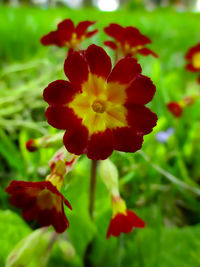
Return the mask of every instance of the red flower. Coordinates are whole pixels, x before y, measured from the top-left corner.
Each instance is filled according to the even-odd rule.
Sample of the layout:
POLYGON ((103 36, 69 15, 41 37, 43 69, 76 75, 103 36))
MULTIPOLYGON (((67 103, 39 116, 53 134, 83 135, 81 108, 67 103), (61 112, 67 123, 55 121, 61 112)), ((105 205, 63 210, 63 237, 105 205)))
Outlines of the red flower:
POLYGON ((111 234, 112 235, 116 237, 117 237, 122 233, 129 233, 133 230, 134 226, 136 228, 144 228, 145 226, 145 222, 136 215, 133 211, 129 210, 127 210, 126 205, 123 199, 119 196, 112 198, 113 214, 107 233, 107 238, 109 238, 111 234))
POLYGON ((90 45, 87 50, 82 53, 74 52, 69 54, 65 62, 64 71, 70 82, 63 80, 58 80, 51 83, 45 88, 43 96, 45 101, 50 105, 45 113, 49 124, 58 129, 65 129, 67 130, 64 136, 64 144, 68 151, 78 155, 86 153, 89 158, 97 160, 100 159, 105 159, 112 153, 114 149, 127 152, 134 152, 141 148, 143 140, 143 135, 150 133, 156 124, 157 116, 148 109, 145 105, 152 100, 155 92, 155 87, 152 82, 148 77, 141 75, 141 67, 134 58, 126 58, 119 61, 111 72, 111 60, 102 48, 95 45, 90 45))
POLYGON ((188 60, 189 61, 187 65, 186 64, 186 69, 192 72, 200 72, 200 43, 199 43, 195 46, 194 46, 188 50, 188 51, 185 57, 187 61, 188 60))
POLYGON ((64 197, 50 181, 36 182, 12 181, 6 190, 11 195, 10 200, 12 205, 22 209, 22 215, 25 220, 32 220, 37 219, 40 225, 47 226, 51 225, 55 228, 56 232, 61 233, 65 231, 69 227, 69 223, 64 212, 63 201, 68 208, 72 209, 70 204, 64 197))
POLYGON ((63 47, 65 46, 71 49, 74 49, 79 48, 81 41, 92 36, 98 32, 98 30, 87 32, 88 27, 94 24, 96 22, 87 21, 83 21, 78 24, 75 28, 73 21, 70 19, 66 19, 58 24, 57 29, 56 31, 53 31, 46 35, 41 38, 41 42, 44 46, 49 45, 55 45, 59 47, 63 47))
POLYGON ((183 111, 182 107, 179 103, 175 102, 172 102, 168 103, 167 107, 170 112, 176 117, 181 117, 183 111))
POLYGON ((131 26, 127 27, 123 27, 117 24, 110 24, 109 26, 104 28, 105 33, 111 37, 115 39, 115 41, 105 41, 104 44, 112 49, 117 51, 124 56, 135 56, 135 54, 141 54, 145 56, 149 55, 153 55, 154 57, 158 57, 158 55, 156 54, 151 50, 144 46, 152 42, 151 41, 147 36, 141 34, 139 30, 138 29, 131 26))

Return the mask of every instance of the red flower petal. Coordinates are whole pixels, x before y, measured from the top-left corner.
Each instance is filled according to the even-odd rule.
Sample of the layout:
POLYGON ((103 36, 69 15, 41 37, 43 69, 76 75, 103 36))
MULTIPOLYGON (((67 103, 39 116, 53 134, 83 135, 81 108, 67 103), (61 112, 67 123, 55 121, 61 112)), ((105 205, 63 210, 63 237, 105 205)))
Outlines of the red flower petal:
POLYGON ((89 72, 88 71, 88 67, 87 63, 81 54, 77 52, 71 52, 65 61, 64 66, 64 71, 69 80, 74 84, 75 84, 80 86, 83 82, 88 80, 88 76, 89 72))
POLYGON ((189 49, 185 57, 187 60, 191 60, 193 58, 194 54, 197 54, 195 53, 200 52, 200 43, 198 43, 198 44, 189 49))
POLYGON ((109 47, 114 50, 118 49, 117 48, 117 46, 115 42, 111 41, 106 41, 105 40, 104 45, 109 47))
POLYGON ((125 127, 127 128, 118 128, 114 130, 113 131, 113 146, 115 150, 126 152, 131 152, 133 153, 140 149, 141 149, 143 141, 143 136, 141 135, 136 134, 131 128, 125 127))
POLYGON ((124 28, 120 25, 113 23, 110 24, 110 25, 104 28, 105 33, 117 40, 120 41, 122 41, 124 38, 124 28))
MULTIPOLYGON (((53 218, 55 215, 57 220, 58 219, 57 216, 56 211, 55 213, 56 209, 54 208, 55 209, 50 209, 40 210, 40 209, 38 206, 37 220, 40 225, 44 226, 48 226, 53 225, 53 218)), ((65 227, 64 231, 66 229, 65 227)))
POLYGON ((76 125, 80 123, 81 120, 77 118, 77 117, 72 109, 65 106, 52 106, 48 107, 45 113, 45 115, 49 124, 54 127, 58 129, 68 129, 69 127, 73 128, 77 126, 76 125))
POLYGON ((131 84, 126 91, 127 95, 127 103, 142 104, 146 104, 151 101, 154 95, 156 90, 155 86, 152 82, 151 79, 146 76, 140 75, 137 76, 137 77, 131 84))
POLYGON ((96 23, 96 22, 87 21, 83 21, 79 23, 76 28, 76 33, 78 38, 82 37, 81 36, 85 34, 89 26, 90 26, 96 23))
POLYGON ((92 37, 94 35, 98 32, 98 29, 91 31, 86 33, 86 38, 92 37))
POLYGON ((24 191, 24 190, 23 188, 23 192, 18 192, 17 188, 16 191, 16 192, 11 195, 10 199, 10 203, 15 206, 19 208, 23 207, 26 208, 26 207, 29 208, 34 204, 35 204, 36 199, 35 197, 31 197, 27 195, 24 191))
POLYGON ((112 66, 110 57, 109 57, 105 51, 105 50, 100 47, 93 44, 94 45, 90 45, 86 51, 86 57, 90 70, 91 73, 101 77, 106 78, 110 74, 112 66))
POLYGON ((137 216, 133 211, 129 210, 127 210, 127 215, 129 219, 129 222, 133 225, 135 226, 133 227, 140 228, 144 228, 146 224, 145 223, 142 219, 137 216))
POLYGON ((151 50, 147 48, 141 48, 143 49, 139 49, 138 51, 140 54, 145 56, 152 55, 157 58, 159 57, 156 53, 151 50))
POLYGON ((192 63, 190 63, 186 65, 186 69, 191 72, 196 72, 200 71, 200 69, 195 68, 192 63))
POLYGON ((73 87, 71 83, 64 80, 56 80, 48 85, 44 90, 43 95, 44 100, 50 105, 60 105, 65 104, 71 101, 72 100, 74 95, 78 90, 77 90, 73 87))
POLYGON ((141 34, 139 30, 138 29, 131 26, 124 28, 124 31, 125 39, 129 44, 129 45, 134 47, 135 46, 141 45, 141 46, 145 45, 152 42, 151 41, 147 36, 141 34))
POLYGON ((70 41, 70 40, 72 36, 72 35, 75 31, 74 23, 69 19, 67 19, 59 23, 57 29, 58 27, 58 33, 60 40, 65 43, 65 42, 70 41))
POLYGON ((137 60, 133 58, 128 57, 123 59, 122 59, 116 64, 108 78, 108 82, 117 82, 121 84, 126 84, 130 82, 135 78, 137 74, 141 73, 141 67, 137 62, 137 60))
POLYGON ((40 39, 40 43, 41 41, 42 45, 46 46, 49 45, 55 45, 59 47, 61 47, 65 45, 59 38, 57 31, 51 31, 50 33, 44 36, 40 39))
MULTIPOLYGON (((36 219, 38 215, 38 206, 36 205, 29 207, 28 208, 22 206, 21 205, 21 209, 23 207, 22 214, 23 219, 27 221, 31 221, 36 219)), ((16 206, 15 204, 14 206, 16 206)))
POLYGON ((118 213, 114 218, 112 218, 108 229, 107 236, 105 237, 109 238, 111 234, 112 235, 116 237, 117 237, 122 233, 130 233, 133 229, 134 227, 139 228, 144 228, 145 226, 145 222, 138 217, 135 213, 129 210, 127 210, 127 214, 118 213))
POLYGON ((127 105, 128 112, 127 119, 128 122, 131 127, 133 127, 134 131, 140 134, 144 135, 150 133, 156 125, 157 121, 157 117, 156 114, 146 107, 141 105, 127 105))
POLYGON ((181 117, 183 111, 182 107, 177 103, 175 102, 172 102, 168 103, 167 107, 170 112, 176 117, 181 117))
POLYGON ((87 128, 81 125, 78 127, 77 125, 76 129, 70 130, 72 129, 67 130, 64 135, 63 140, 63 142, 67 150, 71 153, 78 155, 85 153, 88 141, 88 132, 87 128))
POLYGON ((95 134, 92 134, 90 140, 89 139, 87 150, 87 154, 88 158, 95 160, 103 160, 107 158, 112 154, 113 150, 112 132, 108 129, 107 130, 103 132, 99 132, 95 134))
POLYGON ((62 233, 66 230, 65 229, 69 228, 69 221, 68 221, 66 216, 64 216, 64 209, 62 213, 58 213, 57 211, 57 215, 53 218, 53 223, 52 223, 57 233, 62 233))

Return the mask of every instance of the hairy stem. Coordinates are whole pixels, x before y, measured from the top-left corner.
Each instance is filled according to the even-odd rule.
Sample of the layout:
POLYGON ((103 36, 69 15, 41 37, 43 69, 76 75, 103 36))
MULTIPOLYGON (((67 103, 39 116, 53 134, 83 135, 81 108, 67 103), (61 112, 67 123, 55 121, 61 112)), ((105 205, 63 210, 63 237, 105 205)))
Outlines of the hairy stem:
POLYGON ((95 199, 95 192, 96 182, 96 178, 97 162, 99 161, 93 160, 92 159, 91 166, 91 173, 90 186, 90 190, 89 207, 89 211, 91 219, 93 220, 93 214, 95 199))

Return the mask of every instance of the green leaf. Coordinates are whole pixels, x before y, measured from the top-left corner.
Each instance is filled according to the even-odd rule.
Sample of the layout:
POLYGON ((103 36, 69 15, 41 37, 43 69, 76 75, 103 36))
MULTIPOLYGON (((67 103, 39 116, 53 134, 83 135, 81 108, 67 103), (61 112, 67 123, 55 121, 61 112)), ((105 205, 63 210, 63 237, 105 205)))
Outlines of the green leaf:
POLYGON ((20 240, 31 232, 31 230, 21 217, 15 213, 11 211, 7 210, 0 210, 0 242, 1 246, 0 253, 0 266, 4 266, 6 258, 10 252, 14 247, 20 240))

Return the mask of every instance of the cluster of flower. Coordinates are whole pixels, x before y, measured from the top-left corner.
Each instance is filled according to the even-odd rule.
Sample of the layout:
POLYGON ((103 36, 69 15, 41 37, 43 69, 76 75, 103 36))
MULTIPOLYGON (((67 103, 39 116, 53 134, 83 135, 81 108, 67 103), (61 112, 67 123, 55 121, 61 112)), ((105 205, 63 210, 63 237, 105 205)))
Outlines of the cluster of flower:
MULTIPOLYGON (((197 72, 199 76, 197 81, 200 85, 200 43, 197 44, 197 45, 190 48, 186 54, 185 58, 188 62, 187 66, 186 64, 186 69, 191 72, 197 72)), ((187 96, 185 97, 181 100, 177 102, 172 102, 168 103, 167 107, 170 112, 175 116, 173 117, 181 117, 184 108, 188 106, 192 105, 199 96, 198 93, 197 95, 187 96)))
MULTIPOLYGON (((157 116, 145 105, 151 101, 155 93, 155 86, 147 76, 142 75, 142 68, 135 58, 136 54, 158 56, 146 46, 152 41, 147 37, 141 34, 139 30, 133 27, 125 27, 115 24, 111 24, 104 29, 106 34, 113 38, 113 41, 106 41, 104 44, 115 51, 115 60, 113 69, 110 58, 102 47, 92 44, 85 50, 81 50, 81 42, 97 33, 99 30, 88 31, 88 27, 95 23, 88 21, 80 22, 76 28, 69 18, 58 24, 57 29, 42 37, 41 41, 42 45, 54 45, 68 48, 68 54, 64 64, 64 72, 68 80, 57 80, 50 83, 44 90, 43 97, 49 105, 45 113, 48 123, 55 128, 65 130, 63 141, 64 146, 54 156, 50 161, 50 174, 46 177, 46 181, 38 182, 12 181, 6 190, 11 196, 11 203, 22 210, 24 219, 29 220, 37 219, 40 225, 45 226, 52 225, 59 234, 64 231, 70 226, 64 211, 63 203, 71 210, 71 205, 60 192, 65 176, 74 166, 80 155, 85 154, 94 161, 101 160, 100 167, 102 179, 111 195, 113 215, 108 229, 107 236, 119 236, 122 232, 126 233, 131 232, 134 227, 144 227, 145 223, 131 211, 126 208, 125 202, 120 195, 118 185, 118 175, 113 164, 108 158, 114 150, 133 153, 141 148, 143 141, 143 136, 151 132, 157 121, 157 116)), ((54 141, 50 138, 42 138, 35 140, 28 140, 27 147, 30 151, 34 151, 41 147, 49 147, 54 141)))

